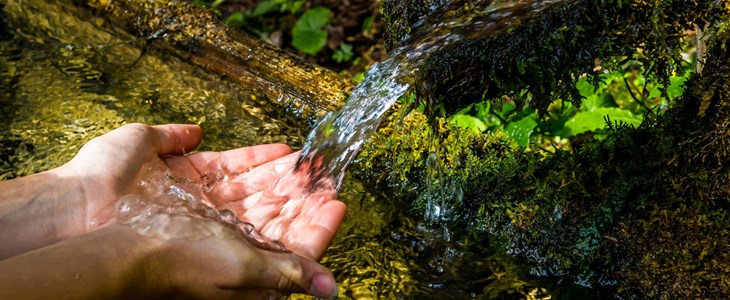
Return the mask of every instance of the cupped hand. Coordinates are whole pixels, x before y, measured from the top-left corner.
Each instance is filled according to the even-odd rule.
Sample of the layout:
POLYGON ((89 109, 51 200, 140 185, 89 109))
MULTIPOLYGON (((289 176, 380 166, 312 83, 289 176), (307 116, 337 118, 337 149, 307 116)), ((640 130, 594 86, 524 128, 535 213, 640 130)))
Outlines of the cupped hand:
POLYGON ((70 213, 77 222, 71 225, 77 227, 65 230, 71 236, 81 235, 106 224, 114 217, 116 203, 118 199, 132 190, 136 184, 135 180, 141 171, 144 164, 166 156, 181 155, 196 148, 202 139, 202 129, 195 125, 170 125, 150 126, 142 124, 128 124, 96 138, 85 144, 71 161, 53 171, 60 177, 69 180, 71 185, 78 186, 78 196, 83 204, 79 207, 72 207, 70 213))
MULTIPOLYGON (((314 262, 322 257, 343 219, 346 209, 344 203, 336 200, 336 191, 329 189, 313 191, 308 190, 306 178, 292 170, 296 159, 296 154, 286 145, 261 145, 220 152, 205 152, 183 155, 197 146, 201 140, 202 130, 196 125, 172 125, 150 126, 139 124, 129 124, 92 140, 83 147, 72 161, 61 167, 59 173, 78 179, 85 205, 81 217, 87 226, 78 230, 81 234, 108 223, 113 219, 117 200, 135 189, 137 179, 145 164, 161 158, 177 177, 199 182, 214 179, 212 188, 206 191, 208 198, 219 209, 230 209, 241 221, 252 223, 264 237, 282 242, 292 253, 276 253, 259 249, 252 253, 264 258, 257 261, 267 263, 260 266, 261 270, 267 269, 268 262, 289 262, 288 268, 278 268, 279 280, 284 286, 294 282, 302 288, 283 287, 290 292, 302 289, 306 292, 318 291, 332 287, 334 280, 328 271, 314 262), (313 280, 315 274, 323 274, 327 280, 313 280), (293 255, 285 259, 281 255, 293 255)), ((217 241, 229 243, 228 247, 251 245, 239 240, 217 241)), ((210 256, 209 259, 225 259, 218 256, 210 256)))
POLYGON ((157 218, 164 218, 156 222, 167 224, 162 231, 169 230, 174 234, 180 229, 184 229, 186 238, 171 238, 166 232, 161 233, 167 238, 158 260, 163 263, 159 269, 165 270, 169 290, 178 295, 196 299, 277 299, 286 294, 297 293, 305 293, 319 297, 332 297, 336 292, 336 283, 331 272, 311 259, 292 252, 265 250, 245 241, 239 237, 236 230, 212 220, 176 215, 158 215, 157 218))
POLYGON ((311 190, 305 170, 293 170, 298 156, 288 146, 271 144, 248 147, 222 152, 205 152, 192 155, 166 158, 166 163, 181 177, 198 181, 215 176, 220 177, 207 194, 209 198, 219 210, 227 209, 233 212, 241 221, 251 223, 264 237, 281 242, 290 250, 313 260, 320 260, 339 227, 346 212, 346 205, 336 199, 337 195, 334 189, 323 189, 311 190))

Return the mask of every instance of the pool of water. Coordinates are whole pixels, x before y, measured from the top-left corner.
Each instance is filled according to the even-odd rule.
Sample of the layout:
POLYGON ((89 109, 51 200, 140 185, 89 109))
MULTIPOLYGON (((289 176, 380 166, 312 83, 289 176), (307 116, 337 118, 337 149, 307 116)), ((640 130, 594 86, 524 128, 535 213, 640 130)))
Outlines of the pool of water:
MULTIPOLYGON (((199 123, 204 131, 204 140, 199 149, 216 151, 264 143, 284 143, 300 149, 308 131, 307 122, 263 100, 251 91, 200 70, 153 47, 145 48, 146 42, 117 33, 105 20, 87 14, 79 19, 77 8, 57 4, 53 1, 22 1, 0 0, 0 118, 0 180, 12 179, 56 167, 69 160, 89 139, 130 122, 142 122, 150 124, 175 123, 199 123)), ((332 269, 340 284, 340 299, 380 299, 550 298, 542 284, 527 279, 508 257, 494 253, 484 244, 443 243, 436 230, 409 216, 408 206, 388 197, 388 191, 370 191, 346 173, 339 197, 348 205, 348 215, 322 263, 332 269)))

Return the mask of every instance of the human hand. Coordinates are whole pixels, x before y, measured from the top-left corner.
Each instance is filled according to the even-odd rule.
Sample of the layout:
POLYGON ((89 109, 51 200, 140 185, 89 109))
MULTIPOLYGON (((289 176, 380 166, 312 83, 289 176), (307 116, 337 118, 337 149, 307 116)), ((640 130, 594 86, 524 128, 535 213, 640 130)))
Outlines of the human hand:
POLYGON ((333 190, 306 191, 306 179, 294 174, 281 178, 294 167, 296 156, 288 146, 279 144, 261 145, 220 152, 204 152, 180 156, 197 147, 202 138, 202 129, 195 125, 168 125, 150 126, 142 124, 129 124, 89 141, 70 162, 54 171, 62 177, 73 179, 79 187, 83 205, 74 212, 78 221, 70 236, 82 234, 108 223, 114 217, 116 201, 133 190, 143 165, 162 158, 176 176, 197 182, 215 177, 217 181, 208 193, 209 197, 218 209, 229 208, 243 221, 251 223, 266 237, 283 242, 289 249, 312 259, 319 259, 339 227, 346 210, 344 203, 335 200, 337 193, 333 190), (265 190, 280 178, 288 182, 279 183, 277 190, 265 190))
MULTIPOLYGON (((251 223, 267 238, 280 241, 290 250, 299 255, 315 261, 321 258, 343 219, 346 209, 345 205, 336 199, 336 192, 332 190, 308 191, 306 179, 298 175, 307 173, 287 173, 292 169, 297 157, 287 145, 262 145, 221 152, 205 152, 182 156, 168 156, 182 154, 200 143, 201 131, 198 126, 180 125, 149 126, 138 124, 132 124, 120 128, 89 142, 72 161, 62 167, 63 172, 73 174, 82 182, 86 205, 85 224, 103 225, 113 218, 116 200, 134 189, 145 164, 158 160, 160 155, 176 177, 194 182, 215 180, 210 190, 206 191, 207 197, 217 209, 230 209, 243 221, 251 223), (274 189, 269 189, 276 180, 283 181, 274 189)), ((325 282, 324 286, 335 283, 333 279, 325 282)), ((90 231, 94 226, 88 226, 82 230, 90 231)), ((330 279, 332 274, 326 271, 330 279)))
POLYGON ((295 293, 305 293, 318 297, 332 297, 336 292, 336 282, 331 272, 311 259, 289 251, 270 251, 257 247, 241 238, 235 228, 213 220, 186 216, 161 214, 153 217, 156 223, 165 223, 165 227, 151 233, 153 239, 164 240, 162 250, 158 252, 156 261, 161 263, 158 270, 163 272, 168 281, 161 284, 169 284, 168 290, 174 294, 197 299, 276 299, 286 294, 295 293))
POLYGON ((142 234, 131 226, 112 224, 80 236, 63 240, 58 243, 0 261, 0 299, 43 299, 59 294, 71 299, 271 299, 285 293, 304 292, 320 297, 330 297, 334 289, 334 280, 328 270, 310 260, 290 252, 277 252, 265 251, 243 241, 231 228, 213 220, 186 216, 158 214, 151 217, 165 224, 152 234, 142 234), (188 229, 183 233, 186 238, 178 238, 175 229, 188 229), (64 263, 58 263, 60 258, 64 263))
POLYGON ((336 200, 337 194, 333 188, 322 188, 311 190, 307 169, 308 166, 302 166, 297 170, 293 170, 300 152, 293 153, 268 161, 274 153, 279 154, 292 151, 284 145, 260 145, 217 153, 201 153, 197 156, 172 157, 166 160, 168 165, 174 170, 183 170, 182 166, 191 165, 199 172, 193 172, 190 168, 182 177, 199 181, 198 174, 210 174, 220 170, 223 175, 207 194, 215 207, 220 210, 226 209, 232 211, 239 220, 251 224, 266 238, 280 242, 289 250, 316 261, 321 259, 343 220, 346 210, 345 203, 336 200))
POLYGON ((84 145, 73 159, 59 168, 50 171, 60 178, 67 180, 66 184, 75 187, 75 203, 81 203, 59 213, 71 215, 63 217, 72 223, 66 224, 68 228, 61 228, 59 232, 64 232, 64 237, 71 237, 81 235, 106 224, 112 219, 115 213, 115 205, 118 199, 132 190, 136 184, 135 180, 144 164, 166 156, 181 155, 197 147, 202 138, 202 129, 196 125, 170 125, 150 126, 142 124, 128 124, 93 139, 84 145))

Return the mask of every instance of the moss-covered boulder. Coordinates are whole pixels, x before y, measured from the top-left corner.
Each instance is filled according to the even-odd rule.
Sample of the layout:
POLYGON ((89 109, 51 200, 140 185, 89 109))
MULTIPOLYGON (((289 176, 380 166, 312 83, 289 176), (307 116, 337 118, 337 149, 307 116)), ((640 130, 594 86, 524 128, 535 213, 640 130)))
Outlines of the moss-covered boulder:
MULTIPOLYGON (((560 151, 550 154, 541 154, 516 147, 504 136, 478 133, 453 127, 442 120, 434 127, 426 124, 424 116, 413 113, 401 123, 382 129, 361 153, 358 163, 381 175, 368 177, 377 185, 386 185, 396 191, 418 211, 424 212, 424 190, 434 182, 428 163, 444 167, 438 182, 457 194, 444 195, 448 210, 453 217, 441 220, 456 230, 465 229, 459 239, 488 243, 500 252, 513 256, 535 277, 550 277, 591 286, 607 292, 612 297, 635 299, 726 299, 730 296, 730 132, 730 36, 727 31, 728 5, 720 1, 638 1, 576 1, 562 6, 509 33, 501 54, 484 54, 485 47, 499 41, 501 37, 494 37, 444 50, 433 59, 449 61, 426 69, 421 79, 446 90, 458 77, 436 82, 438 70, 458 70, 463 78, 500 77, 499 94, 523 90, 552 99, 568 95, 577 73, 595 67, 595 59, 621 60, 640 47, 645 49, 647 71, 661 78, 671 71, 679 50, 677 40, 685 29, 697 24, 714 26, 702 75, 694 74, 687 83, 685 93, 665 114, 648 116, 640 128, 611 123, 607 139, 584 145, 572 152, 560 151), (562 34, 563 38, 550 37, 550 48, 536 37, 529 24, 540 24, 539 30, 570 25, 562 34), (515 67, 518 59, 536 57, 522 73, 515 67), (441 142, 438 148, 428 142, 435 134, 441 142), (561 55, 542 56, 548 49, 561 55), (481 67, 461 68, 468 64, 481 67)), ((463 94, 440 94, 443 99, 455 100, 459 109, 473 91, 482 92, 490 82, 474 80, 463 84, 471 89, 463 94)), ((534 103, 540 109, 543 102, 538 101, 534 103)))

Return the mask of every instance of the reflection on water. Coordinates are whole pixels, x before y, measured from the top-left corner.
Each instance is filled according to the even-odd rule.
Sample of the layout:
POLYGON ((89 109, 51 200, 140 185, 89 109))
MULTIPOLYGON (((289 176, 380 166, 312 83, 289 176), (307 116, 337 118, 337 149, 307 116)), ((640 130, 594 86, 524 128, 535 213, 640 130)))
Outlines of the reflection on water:
POLYGON ((3 121, 0 125, 0 142, 2 146, 2 161, 13 159, 12 166, 6 162, 0 166, 0 179, 10 178, 57 166, 77 151, 79 146, 92 137, 129 122, 162 123, 197 123, 203 127, 205 135, 204 149, 220 149, 276 142, 299 146, 302 142, 302 129, 292 125, 301 122, 282 113, 276 118, 266 114, 273 109, 265 101, 261 101, 248 91, 217 79, 173 58, 154 53, 140 58, 140 41, 119 39, 105 31, 96 30, 92 23, 104 23, 102 19, 92 19, 90 23, 73 20, 67 15, 46 16, 42 13, 54 10, 41 0, 34 3, 9 1, 5 6, 5 18, 12 36, 6 36, 0 45, 0 80, 3 85, 1 110, 3 121))

